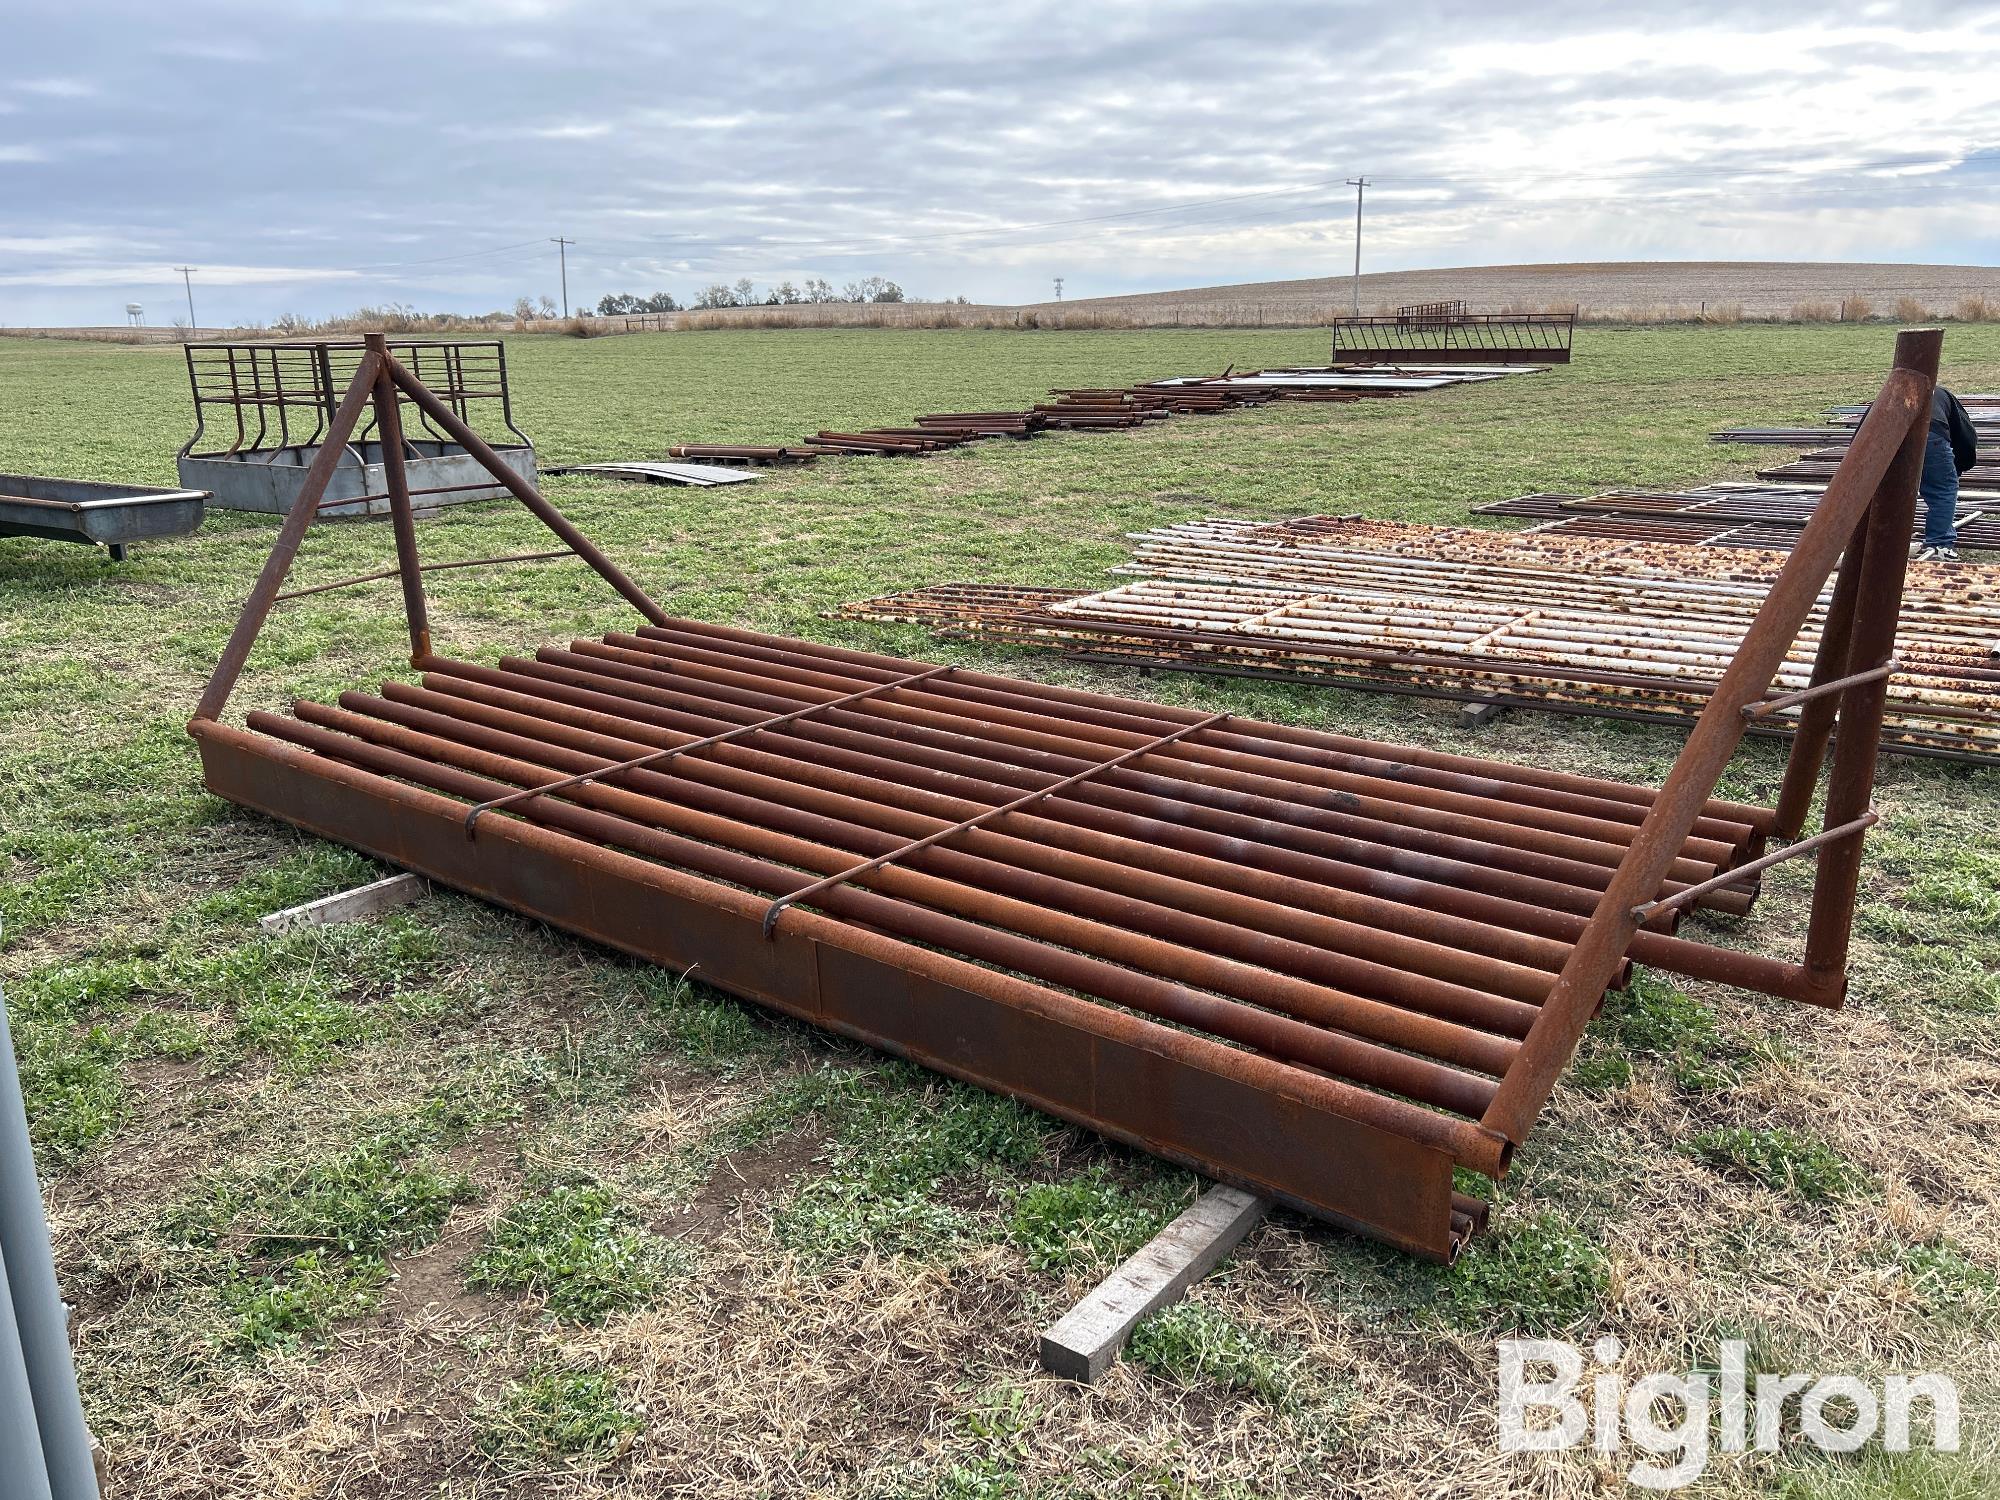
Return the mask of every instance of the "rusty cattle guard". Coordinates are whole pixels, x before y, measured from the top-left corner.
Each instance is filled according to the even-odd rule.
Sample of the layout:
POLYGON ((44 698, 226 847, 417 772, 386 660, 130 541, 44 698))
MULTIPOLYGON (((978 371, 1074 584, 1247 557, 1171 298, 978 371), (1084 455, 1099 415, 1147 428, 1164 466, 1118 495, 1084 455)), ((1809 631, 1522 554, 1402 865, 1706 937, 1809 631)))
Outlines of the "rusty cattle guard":
POLYGON ((331 456, 371 401, 384 444, 397 555, 417 680, 227 726, 218 719, 313 515, 312 503, 293 507, 192 721, 210 791, 403 867, 977 1084, 1422 1255, 1447 1260, 1484 1218, 1484 1205, 1453 1190, 1455 1166, 1497 1178, 1527 1133, 1603 995, 1636 960, 1809 1002, 1838 1004, 1905 552, 1941 335, 1902 334, 1894 372, 1661 791, 1018 681, 669 617, 373 339, 321 450, 331 456), (640 611, 646 626, 484 667, 434 655, 397 437, 405 402, 442 427, 640 611), (1716 780, 1843 548, 1836 603, 1776 811, 1711 801, 1716 780), (1803 964, 1725 950, 1672 933, 1688 906, 1744 911, 1767 864, 1815 848, 1820 861, 1803 964), (1798 835, 1837 714, 1841 725, 1821 834, 1764 855, 1766 837, 1798 835))

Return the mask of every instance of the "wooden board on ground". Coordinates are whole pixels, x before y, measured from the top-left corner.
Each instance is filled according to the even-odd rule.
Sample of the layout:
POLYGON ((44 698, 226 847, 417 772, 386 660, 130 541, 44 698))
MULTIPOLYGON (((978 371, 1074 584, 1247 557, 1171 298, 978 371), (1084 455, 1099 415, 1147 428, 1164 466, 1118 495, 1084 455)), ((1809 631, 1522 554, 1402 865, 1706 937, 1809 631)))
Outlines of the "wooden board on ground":
POLYGON ((418 874, 400 873, 366 885, 267 915, 259 920, 264 932, 276 934, 302 927, 354 921, 413 902, 426 893, 426 883, 418 874))
POLYGON ((1508 705, 1496 698, 1482 698, 1466 702, 1461 711, 1459 726, 1463 731, 1477 728, 1498 718, 1505 713, 1508 705))
POLYGON ((1228 1186, 1213 1187, 1039 1338, 1040 1362, 1054 1375, 1084 1383, 1094 1383, 1109 1367, 1141 1318, 1178 1298, 1225 1257, 1269 1209, 1271 1201, 1228 1186))

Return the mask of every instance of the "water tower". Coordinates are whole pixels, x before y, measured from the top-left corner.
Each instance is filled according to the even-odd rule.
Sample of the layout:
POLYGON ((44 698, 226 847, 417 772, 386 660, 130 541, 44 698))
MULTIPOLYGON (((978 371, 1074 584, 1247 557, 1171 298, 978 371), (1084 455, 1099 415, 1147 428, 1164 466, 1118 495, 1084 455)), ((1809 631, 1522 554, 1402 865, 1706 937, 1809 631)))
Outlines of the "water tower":
POLYGON ((142 304, 131 302, 125 305, 125 310, 129 326, 145 326, 144 312, 142 304))

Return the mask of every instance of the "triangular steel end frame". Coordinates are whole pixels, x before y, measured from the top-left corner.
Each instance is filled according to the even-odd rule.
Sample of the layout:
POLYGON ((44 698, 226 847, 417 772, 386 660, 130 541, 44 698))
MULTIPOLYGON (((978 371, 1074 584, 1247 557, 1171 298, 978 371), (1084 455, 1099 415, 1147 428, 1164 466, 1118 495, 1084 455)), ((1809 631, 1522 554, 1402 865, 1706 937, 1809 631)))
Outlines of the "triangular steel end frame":
POLYGON ((1838 573, 1806 700, 1774 815, 1774 830, 1780 838, 1794 838, 1804 823, 1834 724, 1839 726, 1820 835, 1790 845, 1778 858, 1816 851, 1818 860, 1803 964, 1795 966, 1801 997, 1835 1007, 1842 1003, 1863 836, 1875 819, 1870 807, 1891 661, 1943 334, 1930 329, 1899 332, 1892 369, 1698 721, 1533 1024, 1481 1123, 1515 1143, 1523 1142, 1657 899, 1663 881, 1837 565, 1838 573))
POLYGON ((383 332, 364 335, 364 354, 326 429, 312 464, 194 711, 195 722, 219 719, 294 562, 306 532, 314 520, 345 447, 367 406, 374 406, 411 647, 411 664, 420 666, 431 653, 429 621, 404 458, 400 401, 406 398, 515 497, 653 625, 669 624, 671 617, 443 401, 395 358, 383 332))

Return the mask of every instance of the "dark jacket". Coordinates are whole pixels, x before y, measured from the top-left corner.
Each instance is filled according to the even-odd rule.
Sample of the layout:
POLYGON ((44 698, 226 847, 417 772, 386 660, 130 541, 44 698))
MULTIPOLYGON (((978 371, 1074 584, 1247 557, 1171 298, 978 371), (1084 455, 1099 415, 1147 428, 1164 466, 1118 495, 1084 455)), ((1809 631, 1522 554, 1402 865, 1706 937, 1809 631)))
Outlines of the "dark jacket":
POLYGON ((1965 408, 1953 393, 1938 385, 1934 390, 1930 430, 1947 438, 1952 447, 1956 472, 1963 474, 1978 462, 1978 443, 1976 431, 1965 408))

